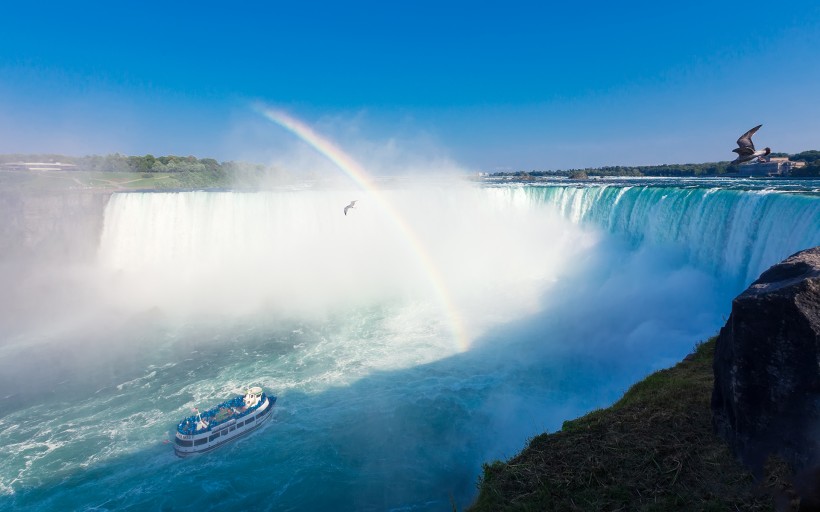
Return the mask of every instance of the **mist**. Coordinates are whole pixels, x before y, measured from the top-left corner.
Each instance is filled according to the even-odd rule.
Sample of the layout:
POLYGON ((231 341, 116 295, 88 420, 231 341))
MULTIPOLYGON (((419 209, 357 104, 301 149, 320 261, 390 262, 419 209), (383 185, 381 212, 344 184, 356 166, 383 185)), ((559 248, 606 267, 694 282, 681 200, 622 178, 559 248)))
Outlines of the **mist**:
POLYGON ((446 187, 419 187, 373 191, 335 190, 246 193, 121 194, 110 199, 100 242, 98 265, 107 282, 104 301, 112 310, 137 312, 154 309, 181 319, 267 315, 279 318, 316 319, 338 312, 379 304, 424 304, 435 321, 449 322, 437 288, 443 289, 460 319, 478 336, 490 320, 500 322, 533 312, 543 288, 551 285, 567 259, 589 242, 587 233, 540 208, 527 213, 510 209, 503 198, 495 198, 476 188, 451 183, 446 187), (344 215, 341 209, 355 198, 357 206, 344 215), (383 202, 389 203, 391 210, 384 211, 383 202))
POLYGON ((637 246, 621 234, 609 233, 511 189, 483 189, 462 181, 394 181, 377 190, 338 188, 252 192, 120 193, 76 207, 85 213, 50 225, 50 237, 4 256, 3 345, 8 349, 42 343, 108 352, 121 343, 107 339, 109 330, 130 329, 135 319, 150 318, 154 324, 170 326, 211 325, 258 322, 296 324, 323 322, 366 308, 384 308, 383 328, 394 334, 382 351, 399 350, 403 332, 430 334, 432 345, 406 358, 381 356, 380 363, 364 364, 367 368, 394 367, 438 360, 473 347, 503 347, 536 337, 539 352, 570 347, 621 354, 627 363, 637 350, 652 350, 651 368, 670 363, 693 344, 716 330, 738 285, 685 248, 651 241, 637 246), (357 206, 344 215, 341 209, 355 198, 357 206), (497 334, 514 328, 515 334, 497 334))
MULTIPOLYGON (((95 244, 91 257, 61 260, 66 247, 25 262, 19 257, 8 276, 4 349, 15 367, 6 374, 16 376, 40 372, 40 352, 85 355, 62 358, 54 379, 44 377, 38 387, 53 385, 94 368, 137 357, 121 374, 137 374, 147 363, 137 355, 154 347, 155 332, 229 331, 237 326, 327 326, 369 310, 380 334, 365 351, 354 339, 342 340, 332 351, 358 369, 344 372, 347 384, 372 372, 434 362, 474 348, 494 360, 500 357, 516 364, 530 364, 558 353, 611 355, 613 364, 628 368, 637 356, 636 374, 668 364, 719 327, 722 293, 719 277, 690 263, 685 253, 661 247, 636 247, 595 227, 568 221, 546 204, 522 200, 521 195, 506 189, 483 189, 457 182, 427 184, 399 182, 380 190, 342 189, 241 193, 115 193, 98 213, 104 218, 98 237, 65 239, 64 245, 95 244), (341 209, 354 198, 357 206, 344 215, 341 209)), ((7 381, 5 395, 14 395, 18 405, 26 386, 7 381)), ((217 337, 205 336, 194 344, 221 343, 217 337)))

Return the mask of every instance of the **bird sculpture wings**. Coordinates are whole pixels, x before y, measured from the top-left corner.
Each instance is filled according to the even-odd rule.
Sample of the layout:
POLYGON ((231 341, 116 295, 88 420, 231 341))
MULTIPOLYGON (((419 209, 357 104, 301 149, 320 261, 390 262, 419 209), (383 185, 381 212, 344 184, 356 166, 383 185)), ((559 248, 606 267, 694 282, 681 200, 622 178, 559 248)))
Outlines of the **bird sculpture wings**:
POLYGON ((738 153, 739 156, 752 155, 755 151, 754 145, 751 138, 762 125, 762 124, 751 129, 741 136, 737 141, 738 147, 732 151, 738 153))

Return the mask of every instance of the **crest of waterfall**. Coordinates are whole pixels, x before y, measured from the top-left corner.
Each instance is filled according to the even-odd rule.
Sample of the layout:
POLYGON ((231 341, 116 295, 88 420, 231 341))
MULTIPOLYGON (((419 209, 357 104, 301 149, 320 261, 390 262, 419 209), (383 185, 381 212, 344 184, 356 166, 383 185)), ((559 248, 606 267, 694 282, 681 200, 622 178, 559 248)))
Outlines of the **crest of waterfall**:
POLYGON ((569 186, 498 188, 495 193, 508 196, 511 203, 525 204, 531 202, 548 204, 574 223, 591 223, 610 233, 625 236, 635 245, 648 244, 681 248, 696 266, 707 268, 744 286, 750 283, 765 269, 797 251, 820 244, 820 196, 815 194, 787 193, 777 190, 744 190, 716 187, 686 187, 643 185, 585 187, 569 186))

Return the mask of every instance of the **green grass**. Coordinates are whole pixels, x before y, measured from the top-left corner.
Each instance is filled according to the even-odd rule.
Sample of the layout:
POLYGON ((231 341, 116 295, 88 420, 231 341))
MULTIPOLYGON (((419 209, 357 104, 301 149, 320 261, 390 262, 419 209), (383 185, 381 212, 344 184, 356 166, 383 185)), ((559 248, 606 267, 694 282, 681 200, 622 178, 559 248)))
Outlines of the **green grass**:
POLYGON ((654 373, 633 386, 611 407, 594 411, 583 417, 564 423, 561 432, 536 436, 521 453, 508 461, 486 464, 479 485, 479 495, 469 511, 604 511, 731 510, 754 511, 773 510, 771 494, 781 490, 789 469, 784 466, 774 467, 762 482, 758 482, 732 457, 726 444, 712 433, 710 404, 713 380, 712 362, 715 338, 697 346, 695 352, 674 367, 654 373))
POLYGON ((219 182, 205 173, 155 173, 76 171, 38 171, 36 172, 0 172, 0 191, 7 190, 22 192, 57 192, 73 190, 94 190, 105 191, 128 190, 150 190, 224 187, 225 183, 219 182))

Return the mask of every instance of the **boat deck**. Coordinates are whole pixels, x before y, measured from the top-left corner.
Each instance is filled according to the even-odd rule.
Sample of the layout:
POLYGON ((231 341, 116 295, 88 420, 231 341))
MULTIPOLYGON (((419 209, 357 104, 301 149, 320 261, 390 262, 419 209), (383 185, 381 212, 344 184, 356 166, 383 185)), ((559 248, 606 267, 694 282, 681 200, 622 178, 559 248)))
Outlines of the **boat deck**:
POLYGON ((256 410, 268 400, 266 396, 263 392, 258 402, 253 407, 245 407, 244 396, 238 396, 219 404, 211 409, 189 417, 180 422, 177 429, 180 434, 187 435, 192 435, 210 430, 233 419, 239 419, 256 410), (203 429, 198 429, 199 417, 207 422, 207 428, 203 429))

